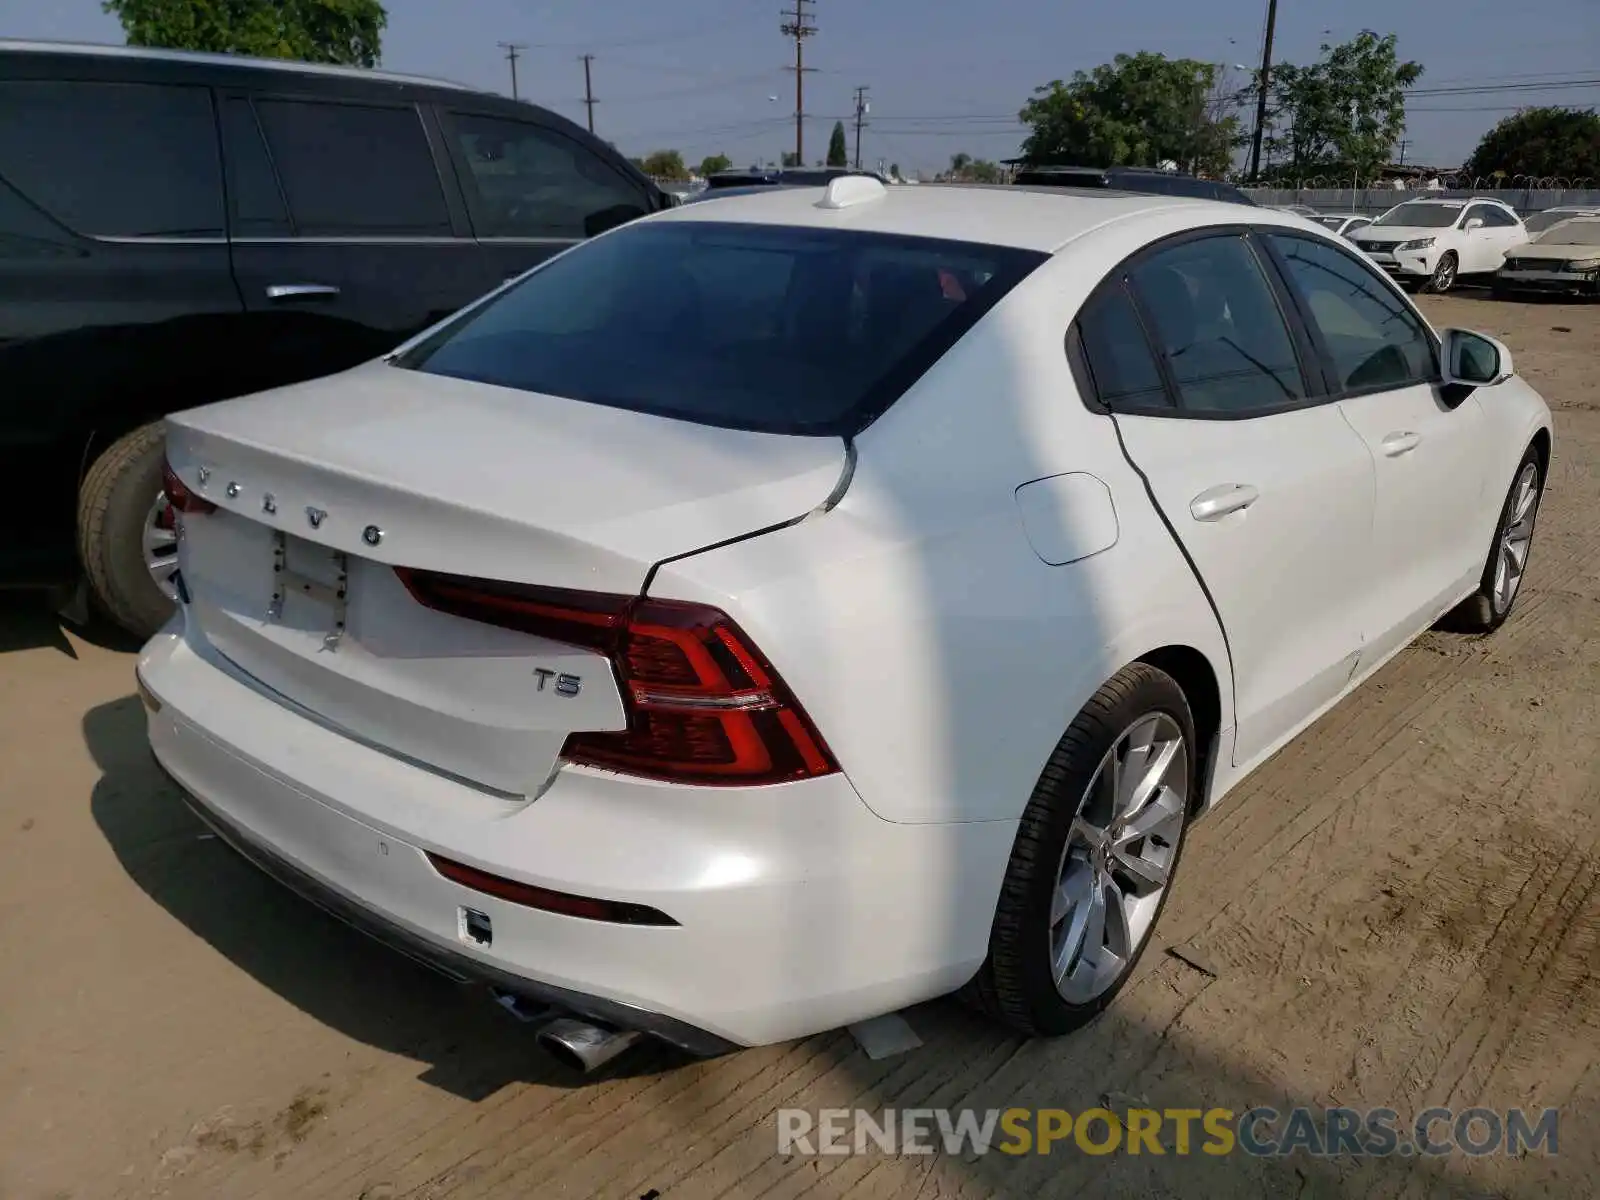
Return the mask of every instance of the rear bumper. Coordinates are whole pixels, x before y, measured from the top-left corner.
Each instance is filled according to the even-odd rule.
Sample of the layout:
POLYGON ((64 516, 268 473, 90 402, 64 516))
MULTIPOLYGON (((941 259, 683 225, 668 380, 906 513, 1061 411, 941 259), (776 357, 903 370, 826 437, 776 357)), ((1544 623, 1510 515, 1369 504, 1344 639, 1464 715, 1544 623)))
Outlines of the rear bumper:
POLYGON ((1015 822, 901 826, 874 816, 842 775, 761 789, 701 789, 643 783, 568 767, 531 803, 493 796, 363 746, 286 709, 174 631, 153 638, 140 660, 140 681, 158 706, 148 717, 154 755, 218 833, 269 873, 350 923, 458 978, 475 979, 624 1028, 641 1029, 698 1054, 779 1041, 832 1028, 949 992, 971 978, 987 951, 989 926, 1015 832, 1015 822), (430 851, 504 877, 567 893, 649 905, 680 923, 667 927, 612 924, 529 908, 469 889, 437 874, 425 854, 430 851), (465 928, 468 907, 492 922, 492 941, 482 945, 465 928))

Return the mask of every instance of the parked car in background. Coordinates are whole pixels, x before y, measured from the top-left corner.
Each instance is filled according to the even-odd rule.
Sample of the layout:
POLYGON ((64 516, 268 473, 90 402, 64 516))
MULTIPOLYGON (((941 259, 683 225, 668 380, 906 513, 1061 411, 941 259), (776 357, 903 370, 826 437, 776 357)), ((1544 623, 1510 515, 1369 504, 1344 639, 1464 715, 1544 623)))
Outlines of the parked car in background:
POLYGON ((1448 291, 1461 276, 1487 276, 1497 272, 1507 252, 1527 241, 1528 233, 1514 209, 1498 200, 1477 198, 1465 200, 1421 199, 1402 202, 1353 235, 1352 239, 1375 262, 1403 282, 1438 294, 1448 291))
POLYGON ((1500 296, 1520 291, 1531 291, 1593 297, 1600 294, 1600 213, 1593 217, 1576 217, 1551 225, 1522 246, 1510 252, 1494 278, 1493 291, 1500 296))
POLYGON ((183 523, 181 618, 148 642, 138 664, 153 753, 224 839, 325 906, 460 977, 487 980, 516 1004, 568 1013, 538 1036, 579 1066, 595 1067, 644 1034, 699 1053, 805 1037, 961 989, 1021 1036, 1059 1035, 1094 1019, 1133 975, 1177 878, 1188 825, 1447 612, 1483 633, 1503 625, 1518 598, 1551 451, 1551 414, 1497 340, 1462 330, 1434 331, 1394 282, 1326 230, 1262 208, 1097 190, 890 186, 848 177, 821 189, 776 189, 662 212, 579 247, 382 358, 332 377, 169 417, 169 474, 183 523))
POLYGON ((1342 237, 1351 238, 1355 232, 1372 224, 1373 218, 1365 215, 1357 214, 1317 214, 1312 218, 1319 224, 1342 237))
POLYGON ((168 619, 176 589, 176 541, 160 478, 163 413, 332 373, 374 357, 572 243, 668 205, 659 189, 611 148, 556 113, 448 83, 368 70, 114 47, 0 41, 0 396, 0 468, 29 509, 0 550, 0 584, 58 586, 83 580, 95 604, 119 625, 146 636, 168 619))
POLYGON ((1539 211, 1524 218, 1524 225, 1531 236, 1544 232, 1559 222, 1582 216, 1600 217, 1600 207, 1562 206, 1539 211))
POLYGON ((1256 207, 1255 202, 1239 189, 1220 181, 1204 179, 1178 172, 1149 168, 1122 166, 1106 168, 1024 164, 1016 168, 1012 183, 1021 186, 1084 189, 1111 189, 1127 192, 1160 194, 1217 200, 1256 207))
POLYGON ((745 189, 772 186, 824 186, 835 178, 857 175, 866 176, 886 182, 874 172, 843 167, 823 167, 819 168, 777 168, 733 169, 708 176, 706 191, 718 191, 734 188, 745 189))

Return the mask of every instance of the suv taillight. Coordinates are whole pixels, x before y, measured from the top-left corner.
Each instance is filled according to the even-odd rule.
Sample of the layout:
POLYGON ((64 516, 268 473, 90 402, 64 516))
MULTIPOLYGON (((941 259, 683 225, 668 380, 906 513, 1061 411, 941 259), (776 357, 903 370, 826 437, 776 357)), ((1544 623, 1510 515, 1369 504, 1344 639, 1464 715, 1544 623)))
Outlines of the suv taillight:
POLYGON ((191 514, 204 514, 216 511, 216 506, 211 502, 199 496, 188 488, 179 477, 169 463, 164 458, 162 469, 163 490, 168 503, 175 511, 191 514))
POLYGON ((568 761, 661 780, 706 785, 747 786, 800 780, 835 773, 839 768, 816 729, 770 663, 730 617, 715 607, 693 603, 515 584, 396 568, 401 581, 420 604, 442 612, 595 650, 608 656, 621 689, 628 728, 614 732, 575 732, 568 737, 561 755, 568 761))

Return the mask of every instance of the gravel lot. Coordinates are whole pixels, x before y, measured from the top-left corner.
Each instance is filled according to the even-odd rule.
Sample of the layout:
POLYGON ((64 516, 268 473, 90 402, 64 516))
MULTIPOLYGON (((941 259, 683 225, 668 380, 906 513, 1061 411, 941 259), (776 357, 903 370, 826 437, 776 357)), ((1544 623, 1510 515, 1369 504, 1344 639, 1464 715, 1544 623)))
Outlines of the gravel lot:
POLYGON ((366 1197, 883 1196, 1591 1196, 1600 1173, 1600 459, 1600 305, 1494 303, 1471 295, 1424 301, 1434 320, 1500 335, 1556 410, 1556 454, 1526 590, 1512 622, 1487 641, 1430 632, 1196 827, 1159 938, 1113 1012, 1073 1038, 1022 1045, 946 1001, 910 1013, 924 1048, 872 1063, 844 1032, 698 1064, 647 1050, 586 1081, 551 1063, 510 1016, 359 937, 275 887, 202 832, 149 760, 128 649, 66 634, 28 597, 0 603, 0 1197, 366 1197), (778 1158, 773 1113, 778 1107, 1093 1106, 1107 1093, 1146 1098, 1154 1107, 1387 1106, 1408 1117, 1432 1105, 1561 1107, 1560 1156, 1370 1160, 1146 1156, 778 1158))

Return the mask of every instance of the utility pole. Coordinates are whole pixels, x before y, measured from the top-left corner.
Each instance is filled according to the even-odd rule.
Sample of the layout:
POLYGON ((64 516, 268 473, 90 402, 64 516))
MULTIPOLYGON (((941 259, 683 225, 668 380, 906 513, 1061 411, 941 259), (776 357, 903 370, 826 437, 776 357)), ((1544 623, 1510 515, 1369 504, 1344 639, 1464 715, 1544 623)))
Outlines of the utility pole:
POLYGON ((1277 4, 1277 0, 1268 0, 1268 4, 1260 76, 1256 119, 1252 143, 1250 177, 1253 182, 1259 179, 1261 153, 1267 115, 1270 76, 1277 4))
POLYGON ((587 113, 587 122, 588 130, 592 135, 595 131, 594 118, 594 106, 595 102, 592 87, 591 65, 595 56, 591 54, 584 54, 581 59, 584 65, 585 87, 585 98, 584 102, 587 113))
POLYGON ((861 139, 862 131, 866 124, 864 118, 870 110, 870 106, 866 100, 867 86, 858 86, 856 90, 855 123, 855 141, 854 166, 856 170, 861 170, 862 166, 861 149, 861 139))
POLYGON ((505 50, 510 69, 512 99, 519 99, 517 75, 517 61, 522 51, 528 48, 526 44, 503 41, 496 43, 499 47, 505 50))
POLYGON ((795 7, 791 10, 783 10, 781 15, 788 19, 779 27, 783 34, 794 39, 795 47, 795 63, 792 69, 796 77, 795 130, 795 157, 797 165, 804 166, 804 95, 803 80, 804 74, 815 69, 805 67, 803 52, 804 41, 818 32, 809 6, 814 6, 816 0, 792 0, 795 7))
POLYGON ((1409 139, 1401 138, 1398 143, 1399 156, 1397 165, 1403 167, 1405 163, 1405 156, 1407 147, 1409 144, 1409 139))

